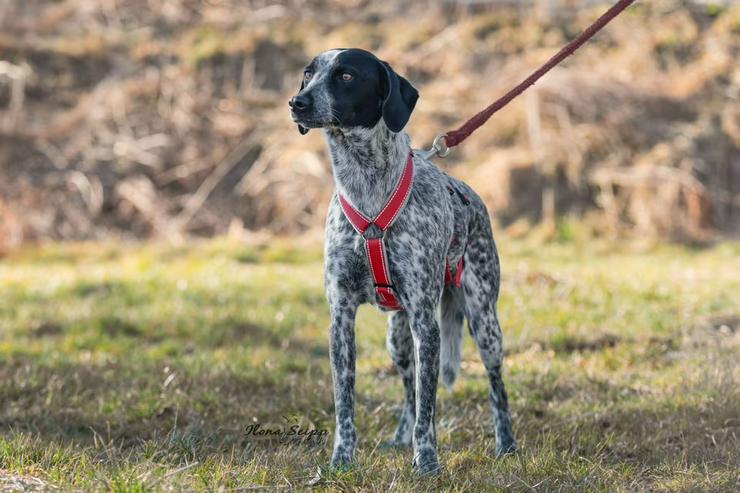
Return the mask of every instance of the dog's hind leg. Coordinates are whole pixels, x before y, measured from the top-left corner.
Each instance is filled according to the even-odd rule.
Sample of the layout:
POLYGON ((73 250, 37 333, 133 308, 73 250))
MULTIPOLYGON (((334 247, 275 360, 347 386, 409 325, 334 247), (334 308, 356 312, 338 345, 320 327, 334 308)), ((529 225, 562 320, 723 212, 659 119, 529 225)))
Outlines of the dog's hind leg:
POLYGON ((463 328, 464 317, 462 293, 458 289, 448 285, 444 288, 440 303, 440 376, 444 385, 451 388, 459 373, 463 341, 463 328))
POLYGON ((488 374, 490 386, 489 395, 492 408, 494 426, 496 438, 496 454, 500 456, 516 450, 516 443, 513 437, 511 421, 507 395, 502 377, 503 349, 502 333, 497 316, 496 309, 499 281, 499 261, 489 227, 483 229, 485 234, 470 237, 465 256, 465 269, 462 276, 462 284, 465 301, 465 312, 471 334, 477 345, 483 362, 488 374))
POLYGON ((415 419, 414 355, 413 351, 414 347, 407 313, 402 311, 398 311, 391 314, 388 321, 387 348, 391 356, 394 366, 402 378, 404 387, 404 402, 398 426, 392 441, 385 444, 387 446, 410 446, 412 442, 412 436, 415 419))

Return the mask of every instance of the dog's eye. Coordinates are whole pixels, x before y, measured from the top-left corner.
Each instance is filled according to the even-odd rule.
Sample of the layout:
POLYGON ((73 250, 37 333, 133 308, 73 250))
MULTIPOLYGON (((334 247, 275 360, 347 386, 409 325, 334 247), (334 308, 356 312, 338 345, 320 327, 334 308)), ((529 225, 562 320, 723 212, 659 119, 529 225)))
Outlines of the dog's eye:
POLYGON ((304 72, 304 80, 308 81, 309 80, 311 79, 313 74, 309 71, 305 71, 307 72, 304 72))
POLYGON ((342 73, 342 80, 347 81, 351 81, 353 78, 352 74, 348 73, 344 72, 346 73, 342 73))

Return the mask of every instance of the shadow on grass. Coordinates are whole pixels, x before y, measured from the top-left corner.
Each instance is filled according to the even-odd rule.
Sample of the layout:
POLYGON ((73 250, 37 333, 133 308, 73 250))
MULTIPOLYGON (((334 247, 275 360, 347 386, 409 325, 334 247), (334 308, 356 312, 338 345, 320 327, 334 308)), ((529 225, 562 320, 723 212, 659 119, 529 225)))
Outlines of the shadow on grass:
MULTIPOLYGON (((733 361, 723 360, 710 370, 695 369, 700 373, 708 372, 701 383, 688 384, 674 392, 638 390, 631 386, 615 384, 605 378, 596 380, 574 377, 563 379, 561 375, 548 378, 519 377, 509 383, 519 397, 511 403, 514 420, 514 429, 522 454, 533 457, 545 450, 575 459, 584 458, 613 468, 621 464, 652 468, 697 466, 740 467, 740 390, 733 379, 733 361)), ((491 431, 487 392, 483 383, 478 391, 457 392, 442 405, 438 415, 443 433, 448 433, 449 451, 462 452, 485 437, 487 450, 493 455, 495 440, 491 431)))
POLYGON ((281 422, 284 415, 297 415, 300 422, 310 427, 328 428, 333 406, 328 380, 315 370, 313 379, 294 374, 273 375, 268 371, 237 371, 227 365, 211 366, 206 362, 191 365, 139 362, 133 353, 127 363, 89 364, 58 363, 53 366, 26 356, 0 362, 0 430, 5 435, 28 434, 42 441, 62 446, 95 446, 100 443, 113 444, 120 449, 141 450, 142 444, 152 441, 173 454, 172 460, 194 460, 198 454, 228 453, 236 446, 254 450, 271 446, 270 441, 249 440, 244 427, 256 422, 268 425, 281 422))
MULTIPOLYGON (((292 474, 329 460, 330 442, 285 443, 247 438, 243 429, 254 422, 267 426, 280 424, 285 414, 296 413, 303 426, 333 431, 333 404, 330 377, 324 368, 291 373, 276 368, 225 364, 202 358, 151 362, 134 354, 116 363, 94 364, 43 361, 26 355, 0 361, 0 430, 7 440, 0 457, 6 465, 18 461, 44 468, 55 458, 44 451, 61 451, 65 461, 82 454, 100 461, 144 463, 149 461, 176 466, 197 461, 218 460, 232 465, 255 464, 292 474)), ((596 379, 576 373, 539 376, 521 372, 508 379, 514 415, 515 433, 520 444, 520 462, 501 462, 494 458, 485 379, 440 398, 437 417, 441 439, 440 456, 457 474, 480 467, 531 468, 538 464, 532 475, 556 474, 585 459, 595 467, 676 470, 687 467, 722 468, 734 467, 740 454, 740 391, 732 380, 732 369, 715 360, 708 372, 723 368, 728 371, 670 392, 617 384, 606 375, 596 379)), ((361 459, 375 462, 374 443, 387 437, 395 425, 401 394, 398 380, 380 379, 375 390, 358 392, 357 407, 361 459)), ((385 460, 406 462, 410 453, 401 451, 385 460)), ((371 370, 360 375, 362 379, 377 377, 371 370)))

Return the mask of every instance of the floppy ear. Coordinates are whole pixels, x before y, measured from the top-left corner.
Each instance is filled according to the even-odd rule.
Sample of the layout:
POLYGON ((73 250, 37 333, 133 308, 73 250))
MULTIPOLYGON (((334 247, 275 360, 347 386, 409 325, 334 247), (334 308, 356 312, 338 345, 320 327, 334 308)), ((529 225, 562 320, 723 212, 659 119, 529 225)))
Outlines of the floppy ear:
POLYGON ((382 117, 389 129, 394 132, 400 132, 406 125, 414 108, 419 95, 417 90, 404 78, 395 73, 388 63, 380 62, 387 76, 386 92, 385 98, 382 104, 382 117))
MULTIPOLYGON (((297 124, 300 134, 303 135, 307 134, 309 130, 310 129, 302 126, 303 125, 297 124)), ((305 85, 305 77, 302 77, 301 85, 299 89, 299 93, 304 89, 305 85)))

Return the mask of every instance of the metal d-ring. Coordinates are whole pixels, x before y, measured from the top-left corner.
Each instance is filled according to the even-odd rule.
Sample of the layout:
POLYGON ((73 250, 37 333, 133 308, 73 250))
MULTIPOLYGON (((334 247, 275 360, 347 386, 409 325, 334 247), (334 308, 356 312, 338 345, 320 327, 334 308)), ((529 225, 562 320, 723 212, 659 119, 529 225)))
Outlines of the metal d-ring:
POLYGON ((450 148, 446 144, 446 134, 439 134, 434 138, 430 151, 432 151, 438 156, 442 158, 446 157, 450 153, 450 148))

